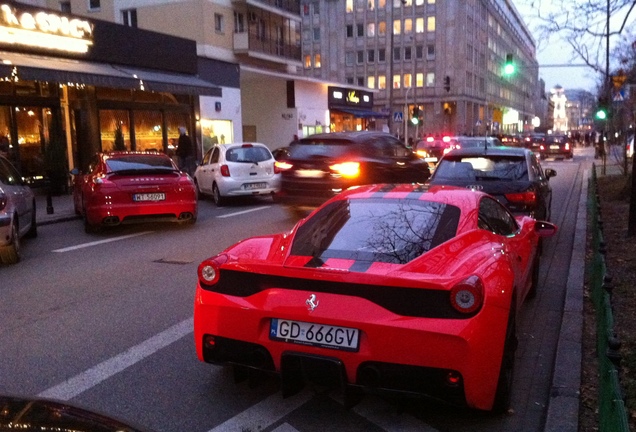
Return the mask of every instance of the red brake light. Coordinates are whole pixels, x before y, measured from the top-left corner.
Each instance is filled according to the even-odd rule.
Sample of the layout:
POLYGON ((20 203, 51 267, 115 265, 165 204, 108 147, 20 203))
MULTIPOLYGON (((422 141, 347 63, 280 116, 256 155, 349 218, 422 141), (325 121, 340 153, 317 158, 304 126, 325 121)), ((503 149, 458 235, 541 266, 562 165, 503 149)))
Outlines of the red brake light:
POLYGON ((432 142, 434 141, 434 137, 427 137, 426 140, 428 142, 432 142))
POLYGON ((483 294, 484 290, 482 281, 478 276, 473 275, 453 287, 450 292, 450 301, 452 306, 461 313, 470 314, 480 309, 483 303, 483 294))
POLYGON ((275 172, 279 172, 287 170, 292 168, 293 165, 287 162, 283 161, 277 161, 274 163, 275 171, 275 172))
POLYGON ((240 147, 245 148, 250 148, 254 146, 251 144, 244 144, 240 147))
POLYGON ((444 136, 442 139, 442 141, 448 143, 446 142, 450 142, 450 136, 444 136))
POLYGON ((215 284, 219 281, 220 275, 220 266, 228 260, 227 255, 218 255, 202 262, 198 267, 198 277, 200 284, 209 286, 215 284))
POLYGON ((568 150, 570 149, 570 147, 569 143, 566 143, 565 145, 565 149, 568 150))
POLYGON ((222 176, 226 177, 230 177, 230 171, 228 165, 224 165, 226 164, 222 165, 221 164, 220 171, 222 176))
POLYGON ((540 150, 545 150, 545 146, 542 144, 540 144, 540 150))
POLYGON ((532 205, 536 204, 537 197, 536 196, 536 192, 532 191, 525 191, 527 192, 515 193, 505 194, 506 199, 511 202, 518 203, 516 204, 532 205))
POLYGON ((357 177, 360 173, 360 162, 343 162, 337 163, 329 166, 329 168, 336 174, 342 175, 344 177, 353 178, 357 177))

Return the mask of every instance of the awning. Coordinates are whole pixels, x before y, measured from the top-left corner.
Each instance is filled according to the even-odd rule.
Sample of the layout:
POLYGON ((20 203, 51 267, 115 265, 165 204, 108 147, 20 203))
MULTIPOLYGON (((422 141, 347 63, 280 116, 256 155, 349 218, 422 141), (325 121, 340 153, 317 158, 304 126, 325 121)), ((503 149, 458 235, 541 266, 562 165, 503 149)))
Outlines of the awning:
POLYGON ((136 89, 143 89, 147 91, 168 92, 195 95, 221 96, 222 92, 221 88, 194 76, 144 70, 107 64, 60 58, 56 58, 18 53, 0 51, 0 79, 7 77, 12 77, 14 67, 18 79, 57 82, 63 84, 81 84, 105 87, 136 89))
POLYGON ((359 109, 347 108, 335 108, 331 111, 339 111, 354 115, 355 116, 361 118, 389 118, 389 113, 383 113, 370 110, 359 109))

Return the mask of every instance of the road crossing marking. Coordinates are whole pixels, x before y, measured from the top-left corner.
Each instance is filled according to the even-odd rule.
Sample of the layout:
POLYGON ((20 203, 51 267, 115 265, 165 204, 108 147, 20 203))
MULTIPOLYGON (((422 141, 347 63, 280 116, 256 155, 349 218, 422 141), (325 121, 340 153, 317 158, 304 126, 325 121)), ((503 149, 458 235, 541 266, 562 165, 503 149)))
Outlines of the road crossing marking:
POLYGON ((126 239, 143 235, 155 232, 153 231, 146 231, 122 236, 109 238, 107 239, 86 243, 67 247, 54 250, 51 252, 55 252, 59 253, 71 251, 107 243, 126 239))
POLYGON ((193 318, 189 318, 129 349, 73 377, 38 394, 39 397, 56 399, 67 401, 131 366, 193 332, 193 318))
POLYGON ((260 210, 262 210, 272 207, 270 206, 260 206, 262 207, 258 207, 242 211, 217 216, 217 218, 225 218, 235 216, 252 212, 260 210))

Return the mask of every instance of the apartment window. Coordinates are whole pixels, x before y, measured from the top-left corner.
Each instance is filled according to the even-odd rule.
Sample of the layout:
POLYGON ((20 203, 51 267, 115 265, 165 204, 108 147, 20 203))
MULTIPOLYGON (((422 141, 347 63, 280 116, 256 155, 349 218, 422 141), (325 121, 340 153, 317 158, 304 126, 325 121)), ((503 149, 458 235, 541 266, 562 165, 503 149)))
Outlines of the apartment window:
POLYGON ((121 12, 122 16, 122 21, 123 25, 130 27, 137 27, 137 10, 135 9, 130 9, 126 10, 122 10, 121 12))
POLYGON ((368 23, 367 26, 367 37, 374 37, 375 35, 375 23, 368 23))
POLYGON ((393 75, 392 84, 394 89, 399 89, 401 86, 401 76, 396 74, 397 75, 393 75))
POLYGON ((370 49, 368 50, 367 51, 367 62, 371 63, 375 62, 375 51, 374 49, 370 49))
POLYGON ((417 33, 423 33, 424 31, 424 18, 422 17, 418 17, 420 18, 416 18, 415 27, 416 34, 417 33))
POLYGON ((409 18, 404 20, 404 34, 411 34, 413 30, 412 19, 409 18))
POLYGON ((314 57, 314 67, 317 68, 321 68, 321 55, 319 54, 315 54, 314 57))
POLYGON ((467 62, 472 64, 473 62, 473 49, 472 45, 468 44, 467 45, 466 54, 466 58, 467 62))
POLYGON ((396 61, 400 61, 401 59, 401 48, 399 47, 394 47, 393 50, 393 60, 396 61))
POLYGON ((416 87, 420 87, 420 88, 424 86, 424 74, 422 73, 417 73, 416 76, 416 87))
POLYGON ((354 65, 354 62, 355 56, 353 52, 346 52, 345 55, 345 64, 346 66, 350 66, 354 65))
POLYGON ((313 40, 315 41, 319 41, 320 39, 320 28, 314 28, 313 31, 313 40))
POLYGON ((434 0, 427 0, 427 4, 434 4, 437 2, 434 0))
POLYGON ((234 12, 234 32, 237 33, 243 33, 246 31, 245 22, 245 17, 244 13, 234 12))
POLYGON ((385 62, 386 60, 386 52, 385 48, 381 48, 379 49, 378 50, 378 62, 385 62))
POLYGON ((364 62, 364 51, 360 50, 358 50, 357 53, 357 63, 359 64, 363 64, 364 62))
POLYGON ((359 23, 359 24, 356 25, 357 31, 357 36, 361 37, 364 36, 364 24, 359 23))
POLYGON ((89 10, 101 9, 100 8, 101 6, 100 1, 101 0, 89 0, 88 5, 89 3, 89 10))
POLYGON ((310 8, 309 4, 304 4, 303 7, 303 14, 304 16, 308 16, 310 13, 310 8))
POLYGON ((346 79, 346 83, 349 84, 353 85, 354 81, 353 77, 347 77, 346 79))
POLYGON ((218 33, 223 33, 224 29, 224 24, 223 15, 221 14, 215 13, 214 16, 214 21, 215 31, 218 33))
POLYGON ((435 16, 429 16, 431 17, 427 17, 427 31, 430 32, 434 32, 435 30, 436 24, 436 20, 435 16))
POLYGON ((378 0, 378 8, 380 9, 384 9, 386 6, 386 0, 378 0))
POLYGON ((346 28, 346 37, 348 38, 352 38, 353 36, 353 25, 347 25, 346 28))
POLYGON ((435 45, 431 44, 430 44, 428 45, 427 46, 427 60, 434 60, 435 58, 435 45))
POLYGON ((375 0, 368 0, 367 5, 367 9, 372 11, 373 10, 375 9, 375 0))
POLYGON ((71 13, 71 2, 69 1, 61 1, 60 4, 60 11, 64 13, 71 13))
POLYGON ((423 46, 420 45, 415 47, 416 55, 416 59, 423 59, 423 46))
POLYGON ((353 11, 353 0, 346 0, 346 13, 352 13, 353 11))
POLYGON ((404 60, 406 61, 410 61, 412 57, 412 48, 410 47, 405 47, 404 50, 404 60))
POLYGON ((381 36, 385 36, 386 34, 386 22, 383 21, 378 23, 378 35, 381 36))
POLYGON ((313 10, 314 15, 319 15, 320 13, 320 3, 318 2, 312 2, 313 10))
POLYGON ((365 78, 363 77, 358 77, 357 80, 357 85, 361 87, 365 86, 364 85, 365 78))
POLYGON ((367 79, 367 87, 373 89, 375 88, 375 76, 368 76, 367 79))
POLYGON ((394 20, 393 23, 393 33, 394 35, 398 35, 401 34, 401 21, 399 20, 394 20))
POLYGON ((311 56, 309 55, 305 55, 304 58, 304 66, 307 70, 308 69, 311 67, 311 56))
POLYGON ((404 86, 404 88, 408 88, 412 87, 412 75, 410 74, 404 74, 403 80, 404 86))
POLYGON ((356 5, 355 5, 357 13, 358 12, 364 12, 365 6, 365 0, 355 0, 356 5))
POLYGON ((422 6, 424 4, 424 0, 416 0, 415 3, 416 6, 422 6))
POLYGON ((378 89, 383 90, 387 89, 386 88, 386 76, 384 75, 379 75, 378 78, 378 89))
POLYGON ((435 85, 435 73, 433 72, 428 72, 426 75, 426 79, 425 83, 426 87, 434 87, 435 85))

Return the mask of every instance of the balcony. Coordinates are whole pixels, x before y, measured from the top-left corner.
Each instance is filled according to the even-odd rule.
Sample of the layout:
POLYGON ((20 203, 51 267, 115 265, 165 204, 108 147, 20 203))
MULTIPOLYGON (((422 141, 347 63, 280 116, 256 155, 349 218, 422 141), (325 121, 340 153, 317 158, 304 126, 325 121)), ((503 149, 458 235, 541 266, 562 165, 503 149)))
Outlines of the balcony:
POLYGON ((301 47, 288 44, 276 39, 263 37, 251 32, 234 33, 234 53, 238 55, 245 55, 251 57, 283 64, 298 66, 302 66, 301 58, 301 47))
POLYGON ((232 5, 245 5, 260 9, 261 9, 276 13, 279 10, 287 13, 283 15, 290 15, 295 16, 300 20, 300 2, 297 0, 232 0, 232 5))

